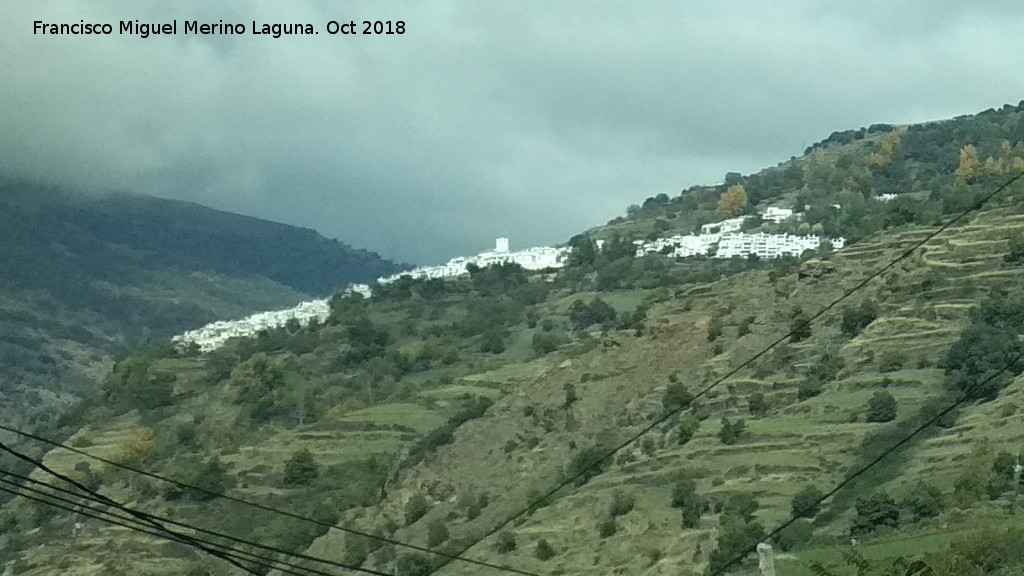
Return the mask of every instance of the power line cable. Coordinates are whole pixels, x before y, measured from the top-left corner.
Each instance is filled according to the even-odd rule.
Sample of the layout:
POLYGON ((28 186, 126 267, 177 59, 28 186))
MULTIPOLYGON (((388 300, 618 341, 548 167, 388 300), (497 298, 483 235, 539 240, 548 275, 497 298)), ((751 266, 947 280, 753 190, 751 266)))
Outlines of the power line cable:
MULTIPOLYGON (((509 524, 530 511, 558 492, 586 475, 623 449, 631 445, 647 433, 682 411, 688 408, 696 401, 794 335, 797 331, 810 324, 877 278, 910 256, 917 250, 970 214, 981 208, 997 195, 1024 176, 1023 170, 978 200, 972 205, 910 247, 896 258, 841 295, 809 318, 800 326, 794 328, 713 382, 695 395, 687 402, 675 408, 668 410, 638 432, 557 485, 552 490, 537 498, 481 536, 474 539, 457 554, 460 558, 469 550, 484 540, 492 536, 509 524)), ((444 562, 428 572, 425 576, 431 576, 449 563, 444 562)))
MULTIPOLYGON (((125 512, 154 527, 159 530, 190 541, 198 541, 193 537, 170 530, 161 524, 165 522, 181 526, 194 530, 277 553, 325 564, 348 570, 370 574, 377 576, 390 576, 385 573, 302 554, 294 553, 275 547, 262 545, 225 534, 216 532, 138 511, 119 503, 108 497, 88 488, 79 482, 63 474, 58 473, 49 468, 39 461, 19 452, 0 442, 0 448, 14 455, 35 465, 52 476, 66 482, 87 493, 89 499, 99 502, 125 512)), ((10 476, 21 478, 27 478, 31 481, 38 482, 27 477, 8 472, 10 476)), ((201 548, 215 555, 217 554, 208 550, 201 548)), ((251 572, 243 566, 238 567, 251 572)), ((62 489, 46 484, 53 488, 62 489)))
MULTIPOLYGON (((261 549, 270 552, 287 555, 304 560, 316 562, 330 566, 350 570, 356 570, 378 575, 381 573, 371 570, 361 570, 356 567, 337 562, 300 553, 293 553, 276 547, 264 545, 219 532, 199 527, 192 524, 182 522, 152 514, 148 515, 162 522, 188 529, 201 533, 261 549)), ((78 495, 71 491, 29 477, 14 473, 0 470, 0 473, 5 473, 9 476, 30 483, 43 486, 55 491, 86 499, 92 501, 96 500, 78 495)), ((5 482, 9 484, 18 484, 0 477, 0 482, 5 482)))
MULTIPOLYGON (((150 516, 162 522, 191 530, 200 533, 260 549, 334 567, 368 573, 379 576, 383 573, 372 570, 360 568, 337 562, 300 553, 289 552, 280 548, 261 544, 190 524, 181 522, 168 518, 150 514, 150 516)), ((5 473, 9 476, 27 482, 47 487, 54 491, 85 499, 89 501, 103 503, 94 499, 81 496, 71 491, 29 477, 6 471, 0 469, 0 473, 5 473)), ((27 490, 38 492, 42 491, 30 488, 0 477, 0 483, 13 484, 27 490)), ((314 568, 302 567, 304 569, 313 571, 322 574, 327 574, 314 568)))
POLYGON ((165 476, 111 460, 47 438, 0 423, 0 430, 5 431, 86 457, 93 460, 115 467, 213 497, 223 499, 258 509, 353 535, 367 538, 388 544, 442 557, 452 561, 456 560, 500 571, 518 574, 522 576, 542 576, 541 574, 508 566, 464 557, 460 555, 432 549, 386 537, 310 518, 291 512, 200 487, 165 476))
POLYGON ((14 449, 0 441, 0 449, 23 461, 30 463, 51 476, 63 481, 100 500, 109 506, 125 511, 160 531, 173 535, 182 539, 187 543, 214 556, 218 557, 247 572, 256 575, 257 573, 233 559, 207 547, 203 543, 193 540, 187 535, 178 533, 165 527, 159 522, 143 513, 132 510, 116 501, 89 488, 70 477, 55 471, 47 466, 42 462, 14 449))
MULTIPOLYGON (((187 544, 191 544, 189 540, 165 533, 152 528, 129 516, 122 516, 101 508, 92 507, 70 499, 59 497, 41 490, 29 488, 7 480, 0 479, 0 483, 16 486, 16 489, 0 486, 0 491, 82 516, 166 540, 187 544), (41 496, 33 496, 25 492, 38 494, 41 496)), ((323 576, 334 576, 332 574, 287 563, 279 560, 241 551, 221 544, 206 542, 212 547, 218 548, 221 553, 238 561, 258 561, 261 565, 295 576, 308 576, 313 573, 323 576), (304 571, 294 571, 291 567, 300 568, 304 571), (283 564, 284 568, 275 564, 283 564)))

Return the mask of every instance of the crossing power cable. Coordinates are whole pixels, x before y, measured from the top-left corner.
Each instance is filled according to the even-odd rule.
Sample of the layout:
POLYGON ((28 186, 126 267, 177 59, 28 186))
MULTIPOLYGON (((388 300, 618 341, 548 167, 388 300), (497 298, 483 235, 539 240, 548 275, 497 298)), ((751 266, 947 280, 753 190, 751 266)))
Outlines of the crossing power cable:
MULTIPOLYGON (((1007 372, 1017 362, 1024 358, 1024 352, 1012 358, 1002 369, 986 378, 977 382, 962 393, 959 399, 918 426, 874 459, 846 477, 838 484, 803 510, 809 510, 819 506, 826 500, 840 491, 860 476, 878 464, 889 455, 897 450, 910 441, 920 433, 934 424, 967 401, 973 398, 973 392, 1007 372)), ((756 543, 741 554, 731 559, 725 565, 708 576, 721 576, 733 566, 742 561, 751 553, 756 551, 756 543)), ((799 519, 800 515, 795 514, 767 535, 764 540, 769 540, 776 536, 799 519)))
MULTIPOLYGON (((197 526, 152 514, 147 514, 151 517, 164 523, 174 525, 200 533, 219 538, 271 552, 347 570, 353 570, 378 575, 382 573, 373 570, 361 569, 348 565, 304 554, 291 552, 278 548, 261 544, 197 526)), ((72 491, 25 476, 0 469, 0 473, 33 484, 45 487, 55 492, 69 495, 87 501, 103 504, 103 502, 92 498, 80 495, 72 491)), ((40 489, 28 487, 0 476, 0 482, 16 486, 24 490, 42 494, 53 498, 64 499, 40 489)), ((308 571, 320 574, 330 574, 314 568, 292 565, 308 571)), ((256 557, 261 560, 269 560, 273 562, 288 563, 268 557, 256 557)), ((77 500, 69 504, 81 504, 77 500)), ((214 545, 223 546, 223 545, 213 541, 214 545)), ((211 540, 202 540, 206 543, 211 543, 211 540)))
MULTIPOLYGON (((224 558, 215 550, 211 551, 206 547, 206 543, 195 537, 169 529, 163 523, 179 525, 195 531, 209 534, 265 550, 293 557, 316 562, 351 571, 369 574, 376 576, 391 576, 385 573, 303 554, 290 552, 280 548, 260 544, 221 533, 212 531, 132 509, 85 486, 72 478, 54 471, 41 462, 14 449, 0 441, 0 449, 31 463, 50 475, 74 486, 88 495, 79 497, 89 499, 124 512, 153 527, 159 532, 179 538, 192 545, 215 556, 224 558)), ((32 482, 38 482, 28 477, 8 472, 8 476, 26 479, 32 482)), ((229 560, 238 567, 248 572, 255 573, 250 569, 229 560)), ((69 491, 48 484, 46 485, 57 490, 69 491)))
MULTIPOLYGON (((872 281, 912 255, 917 250, 970 214, 980 209, 992 199, 1024 176, 1024 171, 1021 171, 987 194, 903 252, 896 258, 874 272, 807 319, 804 324, 792 329, 752 356, 698 392, 686 403, 667 411, 635 434, 606 452, 599 458, 585 466, 575 474, 562 481, 549 491, 536 499, 479 537, 475 538, 456 555, 461 557, 468 551, 481 542, 492 536, 512 522, 532 510, 558 492, 586 475, 623 449, 631 445, 653 429, 689 407, 696 401, 792 336, 805 325, 809 325, 852 295, 865 287, 872 281)), ((431 576, 449 563, 445 562, 427 572, 425 576, 431 576)))
POLYGON ((527 576, 543 576, 540 574, 504 565, 464 557, 460 555, 432 549, 383 536, 307 517, 291 512, 196 486, 182 481, 111 460, 59 442, 8 425, 0 424, 0 430, 71 452, 102 463, 179 487, 265 511, 356 536, 367 538, 392 545, 442 557, 452 561, 459 561, 495 570, 527 576))
MULTIPOLYGON (((58 497, 40 490, 25 487, 0 479, 0 483, 14 484, 16 488, 0 486, 0 492, 6 493, 71 513, 170 541, 191 544, 188 540, 164 533, 147 526, 129 516, 118 515, 101 508, 89 506, 74 500, 58 497), (40 494, 34 497, 28 493, 40 494)), ((226 556, 239 561, 255 561, 264 566, 295 576, 307 576, 314 574, 325 576, 334 576, 326 572, 306 569, 299 571, 287 567, 283 568, 277 564, 292 566, 280 560, 243 552, 221 544, 209 543, 213 547, 217 548, 226 556)))
POLYGON ((187 543, 214 556, 218 557, 247 572, 256 575, 255 571, 243 565, 236 560, 206 546, 202 543, 194 540, 186 534, 181 534, 167 528, 157 521, 143 513, 131 510, 118 502, 87 487, 81 483, 63 474, 58 473, 47 466, 42 462, 14 449, 0 441, 0 450, 4 451, 19 459, 29 463, 53 477, 63 481, 96 498, 103 501, 106 505, 122 510, 160 531, 173 535, 187 543))

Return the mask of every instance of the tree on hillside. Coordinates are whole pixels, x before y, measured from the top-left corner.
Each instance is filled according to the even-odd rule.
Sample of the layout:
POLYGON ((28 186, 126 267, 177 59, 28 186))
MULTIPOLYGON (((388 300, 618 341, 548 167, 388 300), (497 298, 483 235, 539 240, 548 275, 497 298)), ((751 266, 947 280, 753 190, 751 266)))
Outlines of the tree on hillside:
POLYGON ((429 504, 424 496, 420 494, 415 494, 410 498, 405 507, 404 513, 406 525, 410 525, 414 523, 424 516, 429 510, 429 504))
POLYGON ((855 336, 877 318, 878 314, 877 304, 871 298, 866 298, 857 306, 848 306, 844 308, 842 314, 841 329, 844 334, 851 338, 855 336))
POLYGON ((960 149, 959 159, 959 163, 955 173, 959 182, 970 183, 980 164, 977 151, 974 145, 968 144, 960 149))
POLYGON ((588 303, 581 299, 577 299, 571 304, 569 312, 570 322, 574 330, 580 330, 588 327, 594 324, 606 324, 614 321, 617 315, 616 311, 608 304, 600 298, 595 297, 588 303))
POLYGON ((449 532, 447 526, 444 521, 437 519, 432 521, 428 527, 427 546, 429 548, 435 548, 449 538, 449 532))
POLYGON ((565 396, 563 408, 567 410, 576 402, 578 401, 578 397, 574 383, 568 382, 564 384, 563 388, 565 396))
POLYGON ((285 464, 283 478, 285 486, 291 487, 306 486, 312 483, 319 476, 319 466, 308 449, 304 448, 293 454, 285 464))
POLYGON ((717 210, 719 214, 727 218, 736 217, 746 212, 749 206, 747 194, 745 189, 742 184, 735 184, 728 188, 718 201, 717 210))
POLYGON ((746 427, 744 420, 740 419, 735 421, 731 421, 727 418, 723 416, 721 422, 721 428, 718 437, 723 444, 730 445, 735 444, 740 438, 745 431, 746 427))
POLYGON ((885 492, 879 492, 867 498, 858 498, 855 504, 856 515, 851 525, 851 535, 856 536, 870 533, 880 526, 888 526, 894 528, 899 527, 899 508, 894 499, 885 492))
POLYGON ((680 509, 681 512, 682 524, 684 528, 693 528, 697 526, 700 518, 710 506, 707 499, 697 493, 696 483, 691 479, 685 478, 678 481, 673 488, 671 499, 671 506, 680 509))
POLYGON ((810 337, 811 333, 810 317, 799 308, 794 311, 791 319, 790 326, 791 335, 790 336, 790 342, 799 342, 810 337))
POLYGON ((920 482, 907 493, 900 503, 903 508, 908 511, 910 518, 912 522, 931 517, 937 516, 942 512, 944 505, 942 492, 936 487, 930 484, 924 482, 920 482))
POLYGON ((1004 493, 1012 488, 1017 460, 1014 456, 1007 452, 1003 451, 998 454, 992 465, 986 490, 990 499, 996 499, 1004 493))
POLYGON ((593 266, 597 253, 596 245, 589 235, 585 234, 579 234, 569 239, 568 244, 570 251, 567 262, 568 266, 587 267, 593 266))
POLYGON ((214 455, 198 468, 193 470, 191 476, 189 484, 202 490, 187 490, 188 498, 199 501, 208 501, 216 498, 216 494, 224 494, 234 485, 233 479, 229 476, 226 466, 214 455))
POLYGON ((668 412, 680 409, 688 406, 693 399, 693 395, 687 389, 684 384, 678 382, 674 382, 669 384, 664 393, 662 400, 663 408, 668 412))
POLYGON ((687 415, 681 419, 677 432, 677 440, 679 445, 683 445, 690 441, 699 429, 700 425, 700 420, 696 417, 692 415, 687 415))
POLYGON ((867 406, 866 420, 869 422, 878 422, 880 423, 889 422, 895 419, 898 413, 897 403, 892 394, 886 391, 876 391, 870 399, 867 406))
POLYGON ((505 344, 502 336, 497 330, 492 330, 485 333, 481 341, 480 348, 481 353, 500 354, 505 351, 505 344))
POLYGON ((763 393, 759 392, 755 392, 748 397, 748 409, 751 415, 760 417, 766 415, 768 408, 768 406, 763 393))
POLYGON ((763 541, 765 537, 765 530, 762 524, 755 520, 745 521, 740 518, 729 515, 724 515, 719 530, 715 548, 708 557, 708 573, 716 573, 726 567, 728 563, 745 552, 754 549, 757 543, 763 541))
POLYGON ((1019 265, 1024 264, 1024 234, 1016 234, 1008 241, 1008 252, 1004 258, 1007 263, 1019 265))
POLYGON ((721 336, 723 329, 721 317, 717 314, 714 314, 708 322, 707 331, 707 339, 709 342, 713 342, 721 336))
POLYGON ((813 486, 806 486, 797 493, 793 498, 791 504, 792 515, 797 517, 812 518, 817 515, 820 509, 820 505, 819 501, 823 495, 820 490, 813 486))
POLYGON ((549 542, 542 537, 537 543, 534 554, 536 558, 542 561, 547 561, 556 555, 556 552, 549 542))
POLYGON ((1024 302, 1019 298, 1011 298, 1001 295, 994 295, 985 301, 971 316, 971 323, 962 332, 959 340, 950 347, 942 363, 949 385, 955 390, 973 399, 986 400, 994 399, 1011 376, 1019 375, 1024 369, 1024 344, 1017 335, 1024 323, 1024 302))
POLYGON ((506 554, 515 550, 517 546, 515 535, 507 531, 502 531, 497 536, 495 543, 495 548, 498 553, 506 554))
POLYGON ((730 495, 723 505, 722 509, 722 513, 727 516, 731 516, 747 522, 751 521, 760 506, 758 500, 748 493, 735 493, 730 495))

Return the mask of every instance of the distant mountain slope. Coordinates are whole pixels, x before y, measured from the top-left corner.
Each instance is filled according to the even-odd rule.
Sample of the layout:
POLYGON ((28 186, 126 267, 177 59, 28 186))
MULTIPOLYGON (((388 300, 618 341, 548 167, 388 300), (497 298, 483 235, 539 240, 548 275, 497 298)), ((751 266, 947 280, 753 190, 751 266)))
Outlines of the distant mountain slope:
POLYGON ((365 282, 402 268, 374 253, 358 250, 310 230, 206 208, 197 204, 124 193, 92 196, 0 179, 0 392, 0 412, 24 410, 24 393, 34 390, 31 405, 44 405, 36 395, 40 389, 85 391, 88 365, 105 366, 112 351, 132 347, 147 338, 164 337, 218 319, 238 317, 260 310, 286 307, 313 296, 322 296, 350 282, 365 282))

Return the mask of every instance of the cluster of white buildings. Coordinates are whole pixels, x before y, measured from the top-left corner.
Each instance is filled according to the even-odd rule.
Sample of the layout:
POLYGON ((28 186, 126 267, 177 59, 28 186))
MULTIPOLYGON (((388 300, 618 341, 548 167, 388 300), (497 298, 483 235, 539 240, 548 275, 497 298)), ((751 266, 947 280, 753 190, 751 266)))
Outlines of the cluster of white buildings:
MULTIPOLYGON (((748 234, 740 231, 747 217, 739 217, 702 226, 699 235, 676 235, 649 241, 635 241, 637 258, 649 254, 665 254, 681 257, 713 254, 718 258, 744 257, 754 253, 763 258, 773 258, 785 255, 799 256, 806 250, 819 248, 823 239, 816 235, 801 236, 786 234, 748 234)), ((494 264, 515 263, 528 270, 538 270, 562 268, 570 251, 567 247, 536 247, 510 252, 508 238, 497 238, 494 249, 473 256, 457 257, 442 265, 421 267, 378 279, 378 284, 387 284, 404 277, 419 279, 454 278, 467 274, 467 267, 472 264, 483 268, 494 264)), ((313 320, 324 321, 329 315, 328 300, 323 299, 304 302, 290 309, 258 313, 239 320, 215 322, 174 337, 173 341, 183 347, 189 343, 195 343, 202 352, 212 351, 231 338, 256 336, 260 331, 279 327, 293 319, 306 326, 313 320)), ((778 223, 794 217, 792 210, 770 207, 762 215, 763 220, 778 223)), ((349 285, 348 290, 369 297, 373 294, 370 286, 363 284, 349 285)), ((843 248, 844 238, 830 239, 835 249, 843 248)))
POLYGON ((528 270, 539 270, 563 267, 569 252, 569 248, 535 247, 519 251, 509 251, 509 238, 496 238, 495 249, 472 256, 457 257, 442 265, 421 267, 379 279, 377 283, 386 284, 395 281, 402 277, 409 277, 418 279, 449 278, 457 277, 467 273, 467 266, 472 264, 482 268, 495 264, 514 263, 528 270))
MULTIPOLYGON (((291 309, 258 313, 239 320, 229 321, 218 321, 174 337, 173 341, 182 347, 194 342, 202 352, 211 351, 221 346, 230 338, 255 336, 261 331, 282 326, 293 318, 304 326, 314 319, 324 321, 329 313, 328 299, 303 302, 291 309)), ((473 264, 482 268, 493 264, 516 263, 528 270, 539 270, 563 267, 569 248, 536 247, 518 251, 509 251, 509 238, 497 238, 494 250, 467 257, 457 257, 442 265, 422 267, 377 279, 378 284, 387 284, 404 277, 421 279, 430 278, 453 278, 467 274, 467 266, 473 264)), ((363 284, 352 284, 347 290, 369 297, 373 294, 370 286, 363 284)))
MULTIPOLYGON (((652 241, 635 240, 636 257, 652 254, 663 254, 679 257, 706 256, 711 255, 717 258, 745 257, 754 254, 762 258, 775 258, 786 255, 799 256, 806 250, 819 248, 824 240, 817 235, 768 234, 764 233, 748 234, 740 231, 747 217, 740 217, 703 225, 698 235, 675 235, 656 239, 652 241)), ((769 206, 761 216, 764 221, 779 223, 794 217, 792 210, 769 206)), ((834 249, 841 249, 845 242, 844 238, 829 239, 834 249)))
POLYGON ((239 320, 214 322, 197 329, 176 336, 171 340, 180 346, 195 343, 201 352, 209 352, 219 347, 232 337, 249 337, 257 335, 260 331, 284 326, 289 320, 294 319, 304 326, 314 319, 323 322, 329 314, 328 300, 324 299, 303 302, 292 308, 275 311, 260 312, 239 320))

